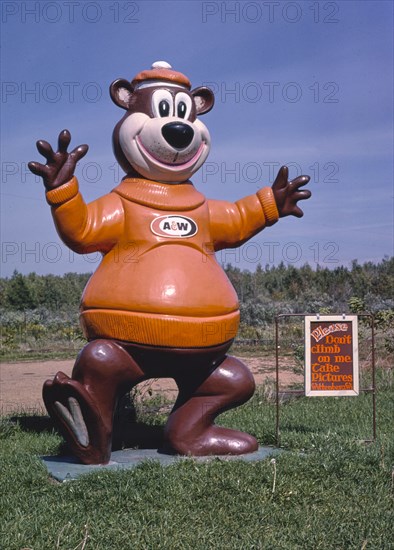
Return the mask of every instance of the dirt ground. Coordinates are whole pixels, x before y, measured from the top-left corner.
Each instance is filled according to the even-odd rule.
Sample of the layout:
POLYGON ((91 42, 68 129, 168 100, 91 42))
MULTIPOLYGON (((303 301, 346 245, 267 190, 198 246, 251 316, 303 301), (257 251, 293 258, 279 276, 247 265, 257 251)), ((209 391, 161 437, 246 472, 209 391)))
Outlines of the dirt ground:
MULTIPOLYGON (((57 361, 52 360, 39 362, 4 363, 0 364, 0 414, 7 414, 15 412, 36 413, 45 411, 41 396, 42 387, 45 380, 53 378, 57 372, 61 371, 70 376, 74 362, 73 360, 63 360, 57 361)), ((254 376, 257 385, 261 385, 268 380, 275 381, 275 359, 267 357, 247 357, 243 356, 242 361, 248 365, 254 376)), ((142 396, 148 392, 154 396, 160 393, 167 398, 175 401, 177 389, 173 379, 161 379, 142 383, 139 387, 142 396)), ((289 360, 285 358, 280 361, 280 388, 287 388, 293 384, 302 381, 303 377, 294 373, 289 360)))

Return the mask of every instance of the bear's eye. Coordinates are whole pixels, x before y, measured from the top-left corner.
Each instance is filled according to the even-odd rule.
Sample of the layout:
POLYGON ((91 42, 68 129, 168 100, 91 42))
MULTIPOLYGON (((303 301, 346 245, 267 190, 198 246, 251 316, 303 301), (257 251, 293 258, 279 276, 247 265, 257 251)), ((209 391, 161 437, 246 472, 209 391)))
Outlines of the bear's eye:
POLYGON ((170 112, 170 105, 168 101, 166 100, 162 100, 159 104, 159 111, 160 117, 168 117, 170 112))
POLYGON ((152 100, 152 108, 153 116, 159 118, 174 116, 174 110, 173 97, 169 91, 165 89, 158 89, 153 92, 151 102, 152 100))
POLYGON ((185 103, 182 101, 178 104, 177 109, 177 113, 178 117, 183 118, 185 118, 187 108, 185 103))
POLYGON ((190 116, 192 108, 192 101, 191 97, 184 92, 178 92, 175 97, 175 112, 177 117, 186 119, 190 116))

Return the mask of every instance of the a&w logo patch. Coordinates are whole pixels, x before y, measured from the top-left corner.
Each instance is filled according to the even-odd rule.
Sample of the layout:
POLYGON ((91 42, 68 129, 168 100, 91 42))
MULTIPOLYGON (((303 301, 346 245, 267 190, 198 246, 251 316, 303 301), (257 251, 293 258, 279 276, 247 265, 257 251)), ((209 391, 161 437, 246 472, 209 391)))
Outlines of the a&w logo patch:
POLYGON ((164 237, 183 238, 188 238, 194 236, 198 231, 198 227, 195 221, 188 217, 175 215, 168 215, 159 217, 152 221, 151 226, 151 231, 156 235, 164 237))

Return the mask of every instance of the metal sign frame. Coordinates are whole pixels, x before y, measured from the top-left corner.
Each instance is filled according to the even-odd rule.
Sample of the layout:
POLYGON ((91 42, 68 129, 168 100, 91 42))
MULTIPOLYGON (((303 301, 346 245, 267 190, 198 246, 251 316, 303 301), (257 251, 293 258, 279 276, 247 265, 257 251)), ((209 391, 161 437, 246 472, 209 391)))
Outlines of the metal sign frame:
MULTIPOLYGON (((370 393, 372 397, 372 438, 363 440, 367 443, 376 441, 376 380, 375 357, 375 343, 374 316, 368 313, 364 314, 359 314, 354 317, 366 317, 370 319, 371 335, 371 363, 372 375, 371 386, 366 388, 359 388, 359 392, 370 393)), ((280 444, 280 395, 279 386, 280 376, 279 353, 280 349, 279 340, 279 324, 280 320, 289 317, 309 317, 317 319, 317 314, 281 314, 275 317, 275 336, 276 358, 276 443, 278 447, 280 444)), ((291 394, 305 395, 305 388, 302 390, 286 390, 286 393, 291 394)), ((321 315, 320 318, 329 317, 334 317, 321 315)), ((344 316, 337 316, 342 319, 344 316)), ((329 395, 334 395, 331 391, 329 395)))

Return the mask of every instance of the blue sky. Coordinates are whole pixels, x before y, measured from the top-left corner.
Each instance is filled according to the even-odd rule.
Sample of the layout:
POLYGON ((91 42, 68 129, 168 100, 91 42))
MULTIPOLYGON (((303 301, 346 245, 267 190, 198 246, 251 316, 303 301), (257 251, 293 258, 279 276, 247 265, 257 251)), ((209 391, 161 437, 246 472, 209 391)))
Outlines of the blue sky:
POLYGON ((302 219, 286 218, 257 236, 238 251, 221 251, 219 261, 254 270, 258 263, 319 264, 324 267, 349 266, 352 260, 378 262, 386 255, 393 256, 393 5, 391 1, 281 2, 164 2, 2 1, 1 206, 2 276, 10 276, 13 271, 62 274, 71 271, 86 272, 96 269, 98 256, 80 257, 68 251, 56 234, 40 180, 25 170, 28 161, 41 159, 35 147, 36 139, 45 139, 55 146, 60 129, 69 128, 73 145, 88 143, 91 150, 76 168, 84 200, 91 201, 112 189, 124 174, 117 169, 111 146, 112 129, 124 113, 112 103, 107 88, 118 77, 129 79, 156 60, 165 60, 190 77, 193 87, 208 83, 216 93, 216 107, 202 119, 212 134, 212 151, 204 167, 192 177, 194 185, 208 197, 235 200, 273 182, 273 175, 282 163, 290 166, 290 178, 303 173, 310 174, 313 197, 302 205, 305 214, 302 219))

